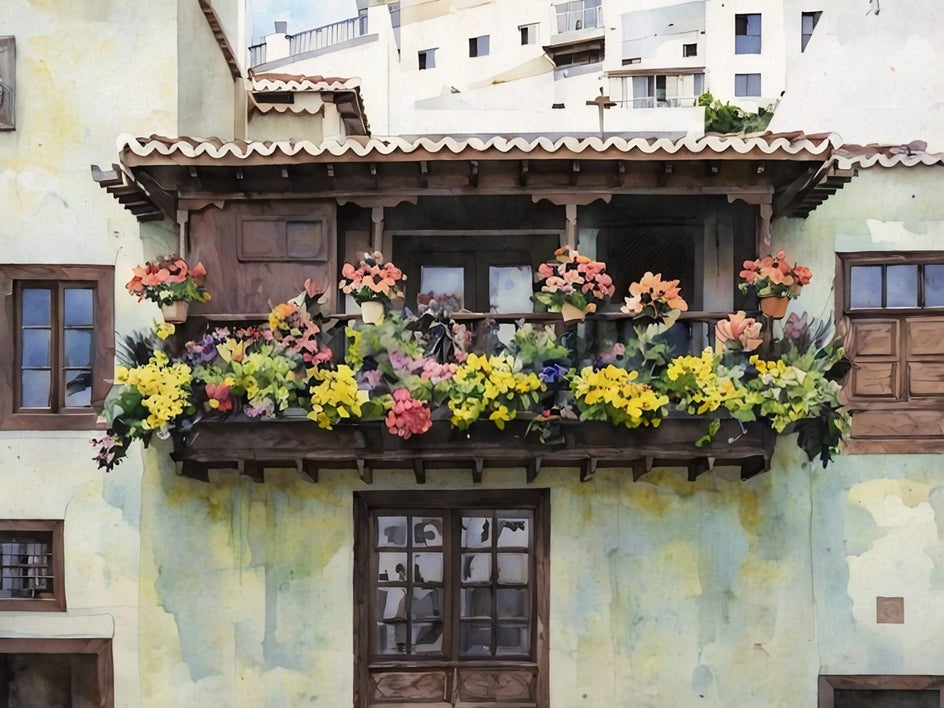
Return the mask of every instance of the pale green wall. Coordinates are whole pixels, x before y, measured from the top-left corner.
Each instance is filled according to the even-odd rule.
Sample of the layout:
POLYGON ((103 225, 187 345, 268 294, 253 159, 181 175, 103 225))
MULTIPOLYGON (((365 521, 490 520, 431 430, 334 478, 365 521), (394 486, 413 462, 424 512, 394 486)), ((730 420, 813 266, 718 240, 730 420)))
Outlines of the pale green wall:
MULTIPOLYGON (((944 628, 944 485, 938 456, 842 456, 826 470, 806 462, 791 436, 779 443, 772 470, 747 482, 736 481, 729 470, 716 470, 689 484, 681 470, 656 470, 634 484, 628 471, 601 469, 591 483, 581 485, 574 470, 543 470, 535 484, 552 489, 550 648, 552 706, 575 706, 816 706, 816 677, 821 673, 937 673, 944 659, 939 637, 944 628), (875 623, 875 596, 904 596, 906 624, 881 626, 875 623)), ((352 492, 366 488, 352 471, 324 471, 319 485, 300 481, 289 471, 275 472, 260 485, 229 472, 214 473, 210 485, 175 476, 163 443, 145 455, 142 501, 141 634, 142 699, 145 705, 346 705, 352 688, 352 492)), ((923 169, 867 171, 807 219, 777 223, 773 241, 814 269, 814 282, 798 303, 816 313, 829 311, 835 246, 902 219, 928 233, 941 228, 935 193, 939 170, 923 169), (865 221, 885 215, 882 224, 865 221)), ((426 489, 472 488, 467 472, 431 471, 426 489)), ((523 470, 486 471, 483 488, 525 487, 523 470)), ((379 471, 373 488, 416 488, 411 472, 379 471)))
MULTIPOLYGON (((116 158, 116 139, 121 133, 174 135, 178 132, 177 43, 177 0, 122 2, 115 0, 3 0, 0 4, 0 35, 16 36, 16 130, 0 133, 0 263, 84 263, 114 265, 116 285, 116 327, 122 334, 151 324, 158 310, 137 302, 122 289, 133 265, 150 256, 176 248, 177 236, 174 225, 142 225, 91 179, 90 164, 109 169, 116 158)), ((139 585, 142 460, 136 456, 108 476, 96 469, 90 439, 102 431, 0 433, 0 519, 64 519, 66 613, 0 612, 0 638, 112 637, 116 706, 142 705, 139 643, 149 644, 139 625, 139 585)), ((168 705, 158 698, 152 705, 168 705)))

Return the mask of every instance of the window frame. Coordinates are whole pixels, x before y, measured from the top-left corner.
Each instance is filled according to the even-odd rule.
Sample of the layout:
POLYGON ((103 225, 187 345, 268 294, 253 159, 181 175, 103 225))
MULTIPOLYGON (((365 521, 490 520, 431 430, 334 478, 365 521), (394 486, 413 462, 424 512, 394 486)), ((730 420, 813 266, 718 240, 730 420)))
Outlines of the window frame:
POLYGON ((917 675, 864 674, 860 675, 819 675, 818 680, 818 708, 835 708, 835 690, 855 691, 860 690, 886 690, 937 691, 940 697, 939 702, 944 707, 944 690, 941 685, 944 681, 944 676, 936 675, 917 675))
MULTIPOLYGON (((14 334, 0 341, 0 417, 0 430, 93 430, 102 427, 96 420, 110 386, 108 380, 112 378, 114 367, 115 335, 114 328, 114 266, 88 265, 0 265, 0 287, 7 295, 0 311, 0 330, 14 334), (54 283, 57 290, 70 284, 91 284, 93 291, 93 305, 94 309, 91 405, 87 408, 19 409, 18 396, 20 371, 19 364, 19 302, 16 295, 23 284, 37 284, 54 283)), ((54 322, 60 332, 63 325, 61 318, 54 322)), ((61 363, 56 370, 57 376, 62 370, 61 363)))
POLYGON ((735 13, 735 55, 741 55, 762 54, 762 13, 735 13), (756 32, 752 32, 753 26, 752 18, 756 18, 756 32), (756 37, 756 49, 754 46, 754 42, 753 37, 756 37), (743 22, 743 33, 741 26, 743 22))
POLYGON ((734 93, 735 97, 753 98, 758 98, 762 96, 762 73, 752 72, 750 73, 736 73, 734 81, 735 85, 734 93), (751 93, 751 77, 757 77, 757 93, 751 93), (743 93, 739 91, 738 82, 740 77, 743 77, 745 84, 743 93))
POLYGON ((534 45, 538 43, 539 23, 526 23, 528 24, 518 25, 521 46, 534 45))
POLYGON ((801 53, 805 52, 805 50, 822 15, 822 11, 805 12, 805 11, 801 13, 801 53), (805 32, 804 24, 808 18, 811 20, 811 26, 809 32, 805 32))
POLYGON ((944 440, 930 433, 944 422, 944 393, 935 390, 936 374, 944 365, 944 355, 940 350, 937 332, 944 329, 944 306, 851 308, 852 267, 882 265, 944 265, 944 250, 938 251, 884 251, 840 252, 836 254, 835 295, 836 319, 845 323, 846 335, 845 350, 853 368, 844 384, 844 395, 847 407, 852 411, 852 433, 842 446, 846 452, 858 454, 944 453, 944 440), (866 351, 857 351, 861 342, 866 351))
POLYGON ((698 46, 697 42, 695 43, 682 43, 682 54, 683 58, 690 57, 694 57, 698 56, 698 46))
POLYGON ((64 520, 17 520, 1 519, 0 524, 0 534, 7 532, 38 532, 50 534, 51 558, 50 568, 53 578, 53 598, 0 598, 0 612, 63 612, 67 610, 65 585, 64 556, 64 520))
MULTIPOLYGON (((412 671, 437 667, 450 673, 454 682, 458 669, 506 665, 510 671, 518 667, 535 670, 535 706, 549 705, 549 650, 548 633, 550 570, 550 489, 542 489, 428 491, 402 490, 355 492, 353 504, 354 528, 354 706, 369 706, 371 661, 375 661, 385 670, 412 671), (533 582, 530 652, 527 659, 495 657, 453 657, 447 649, 445 657, 408 656, 402 660, 385 656, 381 660, 371 656, 371 607, 374 586, 370 572, 373 561, 373 515, 399 508, 416 511, 504 510, 527 510, 532 512, 533 582)), ((461 557, 460 545, 454 543, 444 548, 444 572, 461 557)), ((444 574, 444 592, 457 592, 461 584, 457 576, 447 580, 444 574)), ((453 614, 443 621, 444 631, 452 624, 452 631, 458 631, 457 615, 453 614)), ((453 601, 458 609, 458 598, 444 597, 446 607, 453 601)))
POLYGON ((94 638, 0 638, 0 654, 31 654, 96 655, 97 683, 101 708, 114 708, 114 664, 111 638, 92 637, 94 638))
POLYGON ((422 71, 436 69, 436 48, 429 48, 421 50, 417 51, 418 70, 422 71))
POLYGON ((489 56, 490 52, 490 34, 485 34, 473 37, 469 37, 469 58, 477 58, 489 56))
POLYGON ((0 131, 13 131, 16 127, 16 55, 15 36, 14 35, 0 36, 0 131))

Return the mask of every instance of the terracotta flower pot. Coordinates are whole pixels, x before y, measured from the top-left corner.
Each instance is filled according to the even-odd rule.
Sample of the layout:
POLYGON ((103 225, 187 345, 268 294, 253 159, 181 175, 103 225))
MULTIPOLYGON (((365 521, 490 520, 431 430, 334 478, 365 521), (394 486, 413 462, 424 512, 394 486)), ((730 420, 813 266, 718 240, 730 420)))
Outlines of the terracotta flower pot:
POLYGON ((371 300, 360 303, 362 322, 369 324, 377 324, 383 319, 385 312, 385 307, 383 302, 378 300, 371 300))
POLYGON ((189 303, 182 301, 176 301, 170 304, 161 306, 162 313, 165 322, 177 324, 185 322, 188 316, 189 310, 189 303))
POLYGON ((565 322, 578 321, 583 321, 587 315, 584 311, 569 303, 564 303, 561 307, 561 312, 562 318, 565 322))
POLYGON ((759 304, 762 312, 773 319, 780 319, 785 316, 789 302, 789 298, 785 297, 766 297, 760 299, 759 304))

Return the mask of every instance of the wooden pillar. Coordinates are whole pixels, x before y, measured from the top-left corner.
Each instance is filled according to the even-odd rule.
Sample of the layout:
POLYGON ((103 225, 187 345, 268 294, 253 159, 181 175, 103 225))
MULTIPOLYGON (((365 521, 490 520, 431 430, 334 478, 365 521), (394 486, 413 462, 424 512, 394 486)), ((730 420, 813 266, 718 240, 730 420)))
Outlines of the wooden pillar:
POLYGON ((182 258, 187 259, 189 249, 188 247, 187 230, 189 218, 189 210, 176 210, 176 219, 178 226, 178 255, 182 258))
POLYGON ((384 214, 384 206, 380 205, 371 206, 371 219, 372 223, 371 242, 371 251, 382 251, 383 242, 384 214))
POLYGON ((577 204, 568 202, 565 206, 565 242, 564 244, 572 250, 576 250, 577 234, 577 204))
POLYGON ((771 253, 771 230, 772 204, 768 202, 759 204, 756 220, 756 252, 759 258, 771 253))

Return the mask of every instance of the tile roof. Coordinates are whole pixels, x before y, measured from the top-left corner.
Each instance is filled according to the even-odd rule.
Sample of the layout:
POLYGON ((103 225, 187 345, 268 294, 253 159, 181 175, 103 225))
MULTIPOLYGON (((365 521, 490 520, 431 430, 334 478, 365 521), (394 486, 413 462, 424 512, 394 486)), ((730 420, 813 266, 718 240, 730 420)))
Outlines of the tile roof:
POLYGON ((272 73, 252 74, 250 78, 251 83, 250 90, 258 92, 262 91, 281 92, 301 92, 310 91, 315 92, 345 90, 352 90, 360 86, 360 78, 325 77, 272 73))
POLYGON ((571 137, 526 139, 518 137, 462 138, 445 137, 436 139, 422 137, 417 139, 350 137, 342 141, 327 141, 319 145, 309 141, 277 141, 249 142, 241 140, 224 141, 217 138, 167 137, 156 135, 141 137, 125 134, 119 136, 117 146, 121 153, 142 157, 208 158, 218 160, 264 158, 281 155, 288 157, 386 157, 410 159, 412 153, 472 157, 488 153, 492 157, 518 158, 524 155, 540 156, 558 153, 588 157, 618 154, 651 156, 655 159, 695 155, 706 158, 718 156, 748 156, 773 159, 826 157, 841 145, 837 136, 829 134, 809 135, 792 133, 748 136, 712 135, 674 139, 571 137))

